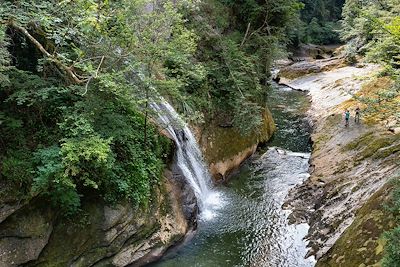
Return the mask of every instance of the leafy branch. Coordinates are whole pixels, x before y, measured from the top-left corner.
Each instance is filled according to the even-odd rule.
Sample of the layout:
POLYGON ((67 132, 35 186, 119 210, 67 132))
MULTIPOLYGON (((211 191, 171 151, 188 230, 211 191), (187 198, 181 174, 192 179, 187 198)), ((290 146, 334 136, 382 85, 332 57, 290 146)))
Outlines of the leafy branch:
POLYGON ((17 30, 21 33, 33 43, 40 51, 45 56, 59 68, 65 72, 70 80, 74 83, 77 84, 83 84, 86 80, 87 82, 89 78, 78 78, 78 75, 74 72, 73 67, 69 67, 65 65, 58 59, 58 55, 53 55, 48 52, 38 40, 29 33, 27 29, 19 25, 13 20, 12 20, 8 22, 9 26, 17 30))

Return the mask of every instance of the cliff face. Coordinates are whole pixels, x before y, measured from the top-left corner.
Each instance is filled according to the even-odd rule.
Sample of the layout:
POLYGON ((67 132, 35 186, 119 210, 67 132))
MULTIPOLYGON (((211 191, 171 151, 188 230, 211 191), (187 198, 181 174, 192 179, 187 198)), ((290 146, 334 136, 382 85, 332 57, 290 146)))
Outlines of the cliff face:
POLYGON ((49 207, 47 202, 40 199, 34 199, 26 203, 14 202, 2 198, 2 207, 8 207, 7 212, 2 208, 0 230, 0 266, 126 266, 131 265, 140 266, 161 256, 164 251, 178 241, 182 239, 195 221, 195 217, 197 212, 195 199, 192 193, 179 178, 172 181, 172 172, 166 171, 164 180, 158 187, 147 207, 143 209, 134 208, 131 203, 121 203, 114 206, 107 205, 97 198, 85 199, 79 216, 67 219, 56 215, 56 211, 49 207))
POLYGON ((334 69, 330 71, 306 76, 288 82, 291 87, 302 90, 308 90, 313 101, 310 116, 314 124, 314 131, 312 135, 313 149, 311 160, 311 177, 302 185, 292 190, 285 205, 294 211, 290 217, 293 222, 306 222, 311 226, 308 235, 310 250, 309 255, 315 255, 318 260, 317 266, 359 266, 375 264, 382 258, 383 245, 379 237, 389 227, 391 219, 387 215, 384 208, 384 204, 390 191, 389 181, 399 170, 398 160, 400 156, 400 136, 390 131, 380 124, 368 123, 367 119, 356 125, 352 117, 349 127, 344 127, 344 121, 342 115, 345 109, 350 109, 353 117, 357 104, 351 99, 353 94, 359 92, 364 82, 372 79, 373 73, 378 70, 377 66, 364 66, 359 68, 349 67, 334 69))
POLYGON ((209 164, 209 169, 215 180, 220 181, 225 179, 231 172, 239 167, 241 163, 254 153, 260 143, 268 141, 275 131, 275 125, 271 114, 269 110, 265 109, 262 115, 262 124, 258 135, 252 134, 245 136, 241 135, 235 128, 222 126, 215 122, 205 126, 201 129, 197 129, 197 135, 201 147, 204 153, 206 160, 209 164))

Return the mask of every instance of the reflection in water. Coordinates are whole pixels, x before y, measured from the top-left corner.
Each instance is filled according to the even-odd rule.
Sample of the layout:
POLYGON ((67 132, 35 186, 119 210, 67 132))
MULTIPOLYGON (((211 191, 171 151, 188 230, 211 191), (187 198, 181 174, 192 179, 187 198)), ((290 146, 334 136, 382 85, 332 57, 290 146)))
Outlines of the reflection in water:
POLYGON ((255 176, 252 180, 254 187, 260 189, 257 191, 262 192, 257 198, 253 199, 253 203, 251 213, 256 214, 253 219, 255 223, 250 235, 245 236, 248 244, 245 251, 244 266, 313 266, 312 261, 302 259, 306 253, 305 245, 302 239, 305 235, 308 229, 307 225, 295 226, 289 226, 287 223, 288 212, 281 209, 284 200, 290 188, 309 177, 307 175, 309 154, 294 154, 284 150, 275 148, 270 148, 262 157, 254 162, 255 176))
POLYGON ((309 156, 308 133, 304 119, 308 101, 304 94, 281 87, 276 86, 270 94, 269 102, 279 130, 270 144, 282 148, 270 148, 261 156, 255 156, 242 167, 238 174, 233 177, 228 185, 216 188, 220 193, 224 203, 223 207, 215 211, 217 215, 208 220, 201 219, 195 236, 185 244, 169 253, 164 259, 152 266, 179 266, 220 267, 241 266, 306 267, 315 265, 313 259, 303 259, 306 252, 305 243, 302 239, 308 231, 308 225, 292 226, 287 223, 288 212, 281 208, 285 197, 290 189, 308 177, 308 160, 309 156), (293 153, 288 150, 296 151, 301 153, 293 153))
POLYGON ((273 88, 268 95, 268 103, 277 127, 277 130, 272 139, 270 140, 269 145, 283 148, 291 151, 300 152, 310 152, 311 148, 308 141, 309 137, 310 127, 305 115, 310 107, 310 101, 304 92, 294 91, 288 87, 281 85, 273 84, 273 88))

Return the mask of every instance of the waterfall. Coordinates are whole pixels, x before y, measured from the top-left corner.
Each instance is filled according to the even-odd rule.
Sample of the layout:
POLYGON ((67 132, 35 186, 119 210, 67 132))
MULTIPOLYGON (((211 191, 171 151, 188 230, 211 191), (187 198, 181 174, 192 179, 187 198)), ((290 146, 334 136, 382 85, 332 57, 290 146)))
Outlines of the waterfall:
POLYGON ((171 105, 163 99, 156 103, 153 101, 150 105, 153 110, 158 114, 158 122, 170 135, 174 140, 177 146, 176 155, 177 164, 185 178, 193 190, 197 199, 200 211, 203 216, 202 217, 207 219, 213 217, 214 211, 221 203, 219 198, 219 194, 211 189, 212 184, 211 177, 205 165, 201 151, 193 134, 185 122, 181 119, 179 115, 171 105))

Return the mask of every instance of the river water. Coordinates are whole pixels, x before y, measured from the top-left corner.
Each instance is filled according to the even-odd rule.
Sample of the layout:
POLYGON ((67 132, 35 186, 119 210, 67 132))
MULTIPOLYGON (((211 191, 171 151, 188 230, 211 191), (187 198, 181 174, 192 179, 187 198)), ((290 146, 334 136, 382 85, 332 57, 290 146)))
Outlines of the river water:
POLYGON ((281 208, 288 191, 308 177, 308 161, 310 154, 308 125, 305 118, 305 114, 309 107, 308 97, 302 92, 295 91, 283 86, 274 85, 269 94, 268 104, 277 125, 277 132, 266 148, 262 149, 244 164, 237 173, 230 178, 230 182, 226 185, 221 185, 214 189, 220 194, 220 202, 213 211, 214 216, 200 217, 198 228, 193 237, 180 246, 172 250, 161 260, 151 266, 158 267, 184 267, 188 266, 199 267, 263 266, 280 267, 312 267, 315 263, 313 259, 304 259, 306 252, 306 243, 303 239, 308 230, 308 225, 288 225, 287 218, 290 212, 281 208))

